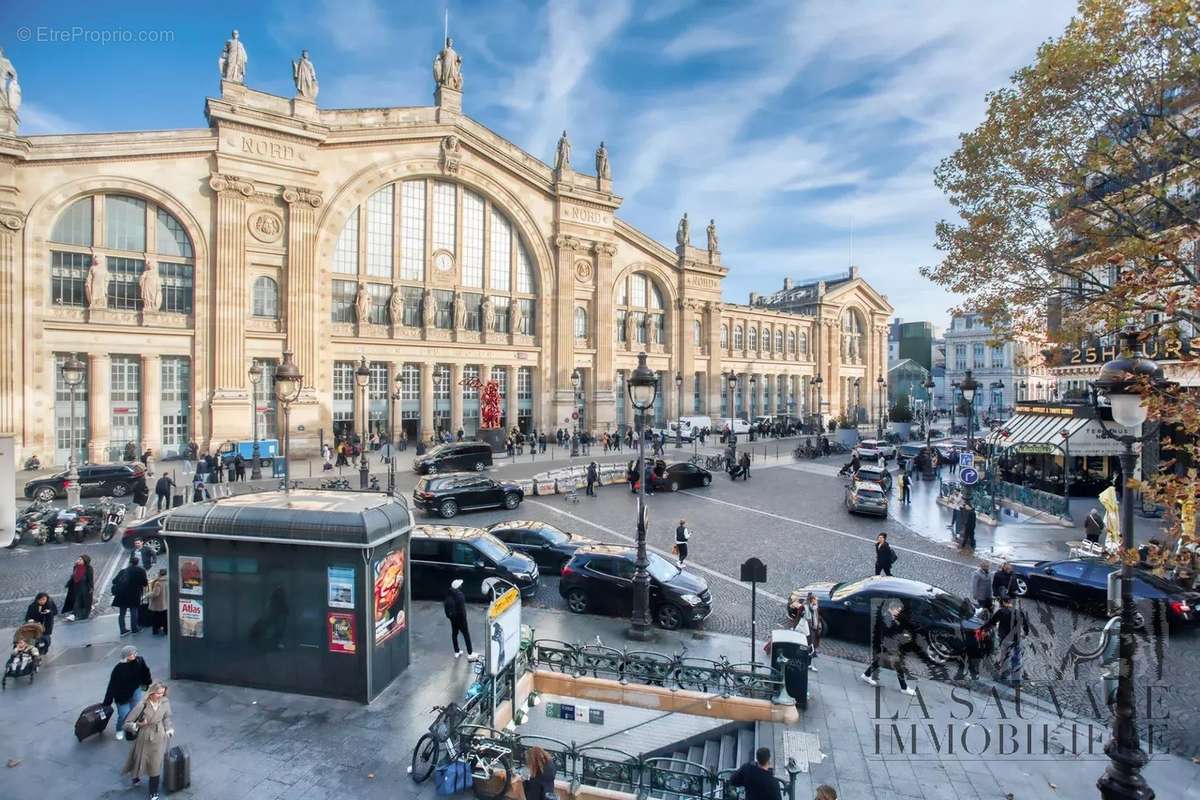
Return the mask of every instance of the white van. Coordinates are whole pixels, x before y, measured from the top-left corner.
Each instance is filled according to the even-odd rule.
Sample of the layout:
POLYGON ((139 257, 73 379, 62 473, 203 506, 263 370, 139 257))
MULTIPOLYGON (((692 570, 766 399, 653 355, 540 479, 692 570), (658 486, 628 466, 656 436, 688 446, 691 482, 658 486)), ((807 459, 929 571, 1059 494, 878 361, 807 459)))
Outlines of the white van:
POLYGON ((711 431, 714 430, 712 421, 710 417, 702 415, 695 415, 691 416, 684 416, 669 425, 672 435, 678 429, 683 439, 689 441, 702 429, 707 428, 711 431))
POLYGON ((750 431, 750 425, 746 420, 738 418, 721 418, 714 429, 718 434, 723 431, 728 427, 735 435, 748 435, 750 431))

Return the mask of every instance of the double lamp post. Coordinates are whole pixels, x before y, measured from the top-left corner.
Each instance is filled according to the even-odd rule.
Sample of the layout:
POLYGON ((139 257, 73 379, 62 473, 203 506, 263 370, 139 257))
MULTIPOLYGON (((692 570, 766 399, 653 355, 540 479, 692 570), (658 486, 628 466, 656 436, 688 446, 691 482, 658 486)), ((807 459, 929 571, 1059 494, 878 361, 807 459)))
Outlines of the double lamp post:
POLYGON ((642 352, 638 357, 638 364, 627 381, 629 397, 639 419, 637 427, 639 484, 637 507, 637 550, 633 582, 634 590, 630 637, 643 642, 651 638, 652 632, 649 604, 649 566, 646 541, 647 513, 645 502, 645 484, 652 474, 645 467, 645 415, 654 405, 658 390, 658 380, 656 374, 647 367, 646 353, 642 352))

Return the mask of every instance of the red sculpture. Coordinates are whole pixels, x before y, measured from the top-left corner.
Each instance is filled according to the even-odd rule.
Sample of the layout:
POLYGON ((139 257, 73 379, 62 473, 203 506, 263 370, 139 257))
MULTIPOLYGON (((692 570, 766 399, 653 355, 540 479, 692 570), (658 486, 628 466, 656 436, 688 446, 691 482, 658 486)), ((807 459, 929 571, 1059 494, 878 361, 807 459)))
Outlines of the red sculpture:
POLYGON ((498 384, 494 381, 489 381, 485 383, 478 378, 463 378, 459 384, 465 388, 472 388, 480 391, 480 404, 481 428, 492 430, 500 428, 501 413, 500 408, 501 398, 499 393, 498 384))

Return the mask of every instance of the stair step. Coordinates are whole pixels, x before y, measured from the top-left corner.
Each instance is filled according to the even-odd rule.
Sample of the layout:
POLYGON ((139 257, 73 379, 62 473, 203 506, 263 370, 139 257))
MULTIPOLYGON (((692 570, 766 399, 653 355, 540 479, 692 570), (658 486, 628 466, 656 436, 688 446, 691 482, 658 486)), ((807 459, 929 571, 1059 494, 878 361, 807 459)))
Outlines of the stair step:
POLYGON ((732 733, 727 733, 722 736, 720 742, 720 749, 718 767, 719 770, 734 768, 738 765, 735 764, 737 753, 737 737, 732 733))
POLYGON ((703 759, 703 765, 707 770, 714 771, 718 768, 720 752, 720 744, 719 740, 709 739, 704 742, 703 759))
POLYGON ((754 758, 755 744, 755 729, 748 727, 738 731, 737 740, 736 767, 748 762, 754 758))
POLYGON ((704 746, 697 744, 689 748, 686 759, 696 766, 689 768, 689 772, 695 773, 699 773, 703 765, 704 753, 704 746))

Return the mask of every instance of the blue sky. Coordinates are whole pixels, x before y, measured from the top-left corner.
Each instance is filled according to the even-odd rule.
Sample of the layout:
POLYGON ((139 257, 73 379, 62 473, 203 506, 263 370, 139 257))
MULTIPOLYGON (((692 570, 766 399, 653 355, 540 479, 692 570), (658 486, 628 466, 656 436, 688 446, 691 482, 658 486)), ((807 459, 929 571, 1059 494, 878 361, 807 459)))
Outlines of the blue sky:
MULTIPOLYGON (((677 219, 686 209, 700 235, 709 217, 716 217, 726 266, 725 299, 745 303, 749 292, 775 290, 787 274, 797 279, 844 270, 851 258, 905 319, 929 319, 941 325, 954 298, 919 278, 917 267, 935 261, 934 224, 952 212, 932 183, 932 169, 984 114, 984 95, 1033 58, 1038 43, 1060 33, 1075 8, 1069 0, 839 2, 672 0, 577 0, 461 2, 449 2, 451 34, 464 60, 464 109, 468 114, 547 162, 562 129, 569 130, 577 163, 586 164, 600 139, 608 144, 623 219, 672 246, 677 219)), ((0 44, 20 72, 23 134, 204 127, 203 98, 219 92, 216 60, 230 29, 237 26, 248 52, 247 84, 264 91, 291 96, 290 60, 306 47, 318 69, 322 107, 431 105, 430 61, 439 46, 445 1, 295 0, 251 3, 73 2, 5 4, 0 9, 0 44), (94 38, 115 30, 119 37, 168 41, 101 43, 94 38)))

